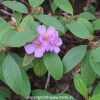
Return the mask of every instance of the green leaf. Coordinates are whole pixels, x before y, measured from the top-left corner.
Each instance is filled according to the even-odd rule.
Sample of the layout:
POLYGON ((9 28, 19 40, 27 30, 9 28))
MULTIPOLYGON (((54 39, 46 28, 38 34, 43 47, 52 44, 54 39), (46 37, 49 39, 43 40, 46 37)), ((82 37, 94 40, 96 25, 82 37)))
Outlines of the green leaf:
POLYGON ((21 95, 26 98, 26 97, 30 95, 31 89, 31 88, 30 84, 29 79, 25 71, 22 67, 22 58, 19 56, 13 53, 12 56, 15 60, 16 62, 19 66, 22 76, 22 87, 20 92, 20 96, 21 95))
POLYGON ((35 37, 36 39, 37 34, 30 30, 31 31, 27 31, 17 32, 14 30, 11 31, 3 37, 2 44, 6 46, 15 47, 19 47, 23 46, 27 43, 31 42, 35 37))
POLYGON ((100 62, 100 47, 96 47, 98 48, 92 49, 91 54, 91 59, 96 62, 100 62))
POLYGON ((73 69, 76 65, 78 65, 85 55, 86 54, 87 46, 85 45, 79 45, 81 46, 77 46, 68 51, 65 55, 62 61, 64 65, 64 73, 66 73, 73 69))
MULTIPOLYGON (((54 98, 55 99, 56 98, 56 100, 61 100, 62 99, 62 100, 67 100, 67 99, 70 99, 70 100, 75 100, 72 96, 66 93, 58 93, 58 94, 53 94, 45 90, 37 89, 32 91, 32 95, 36 97, 37 96, 40 97, 40 96, 45 96, 45 97, 48 96, 48 100, 51 100, 49 98, 51 97, 53 99, 54 98), (61 97, 63 97, 61 98, 61 97), (63 98, 63 99, 62 98, 63 98)), ((38 100, 38 98, 36 98, 35 100, 38 100)))
POLYGON ((99 55, 99 51, 100 47, 96 48, 95 48, 91 50, 90 61, 90 63, 92 67, 96 74, 100 76, 100 66, 99 68, 100 64, 99 55), (96 51, 97 51, 97 52, 96 53, 96 51), (96 55, 98 56, 95 56, 96 55), (99 62, 98 63, 98 61, 99 61, 99 62))
POLYGON ((28 13, 28 11, 25 5, 19 2, 15 1, 3 1, 2 4, 7 7, 13 10, 23 13, 28 13))
POLYGON ((79 17, 84 18, 88 20, 95 20, 96 18, 92 13, 88 12, 83 12, 79 14, 79 17))
POLYGON ((4 78, 6 82, 7 85, 14 91, 19 94, 21 90, 22 84, 22 77, 21 72, 19 68, 18 63, 17 65, 15 61, 9 54, 5 59, 3 65, 3 72, 4 78))
POLYGON ((45 75, 47 71, 47 70, 44 64, 43 58, 37 58, 39 59, 35 58, 33 61, 33 68, 36 75, 40 77, 45 75))
POLYGON ((82 18, 78 18, 78 22, 86 27, 91 34, 93 34, 94 31, 93 26, 87 19, 82 18))
POLYGON ((99 82, 96 87, 93 93, 93 95, 95 95, 100 94, 100 82, 99 82))
MULTIPOLYGON (((0 95, 6 98, 10 98, 9 99, 11 98, 11 93, 9 89, 4 87, 0 87, 0 95)), ((0 99, 1 100, 1 97, 0 99)))
POLYGON ((37 28, 39 24, 38 23, 34 21, 33 17, 31 15, 27 15, 27 17, 26 15, 19 26, 19 28, 23 29, 21 30, 27 30, 25 31, 29 30, 34 31, 32 32, 37 33, 37 28))
POLYGON ((13 15, 13 16, 16 20, 17 24, 19 24, 21 22, 22 18, 22 13, 18 12, 15 12, 13 15))
POLYGON ((84 81, 88 87, 91 86, 94 81, 96 77, 96 75, 90 64, 89 58, 90 60, 90 55, 91 51, 87 51, 86 55, 80 64, 81 66, 81 75, 84 81))
POLYGON ((48 26, 52 26, 56 28, 58 30, 63 33, 65 33, 64 27, 63 26, 60 22, 60 21, 53 17, 48 15, 40 14, 42 15, 36 15, 35 17, 43 23, 47 25, 48 26))
POLYGON ((0 48, 2 45, 1 41, 3 37, 8 31, 12 29, 11 27, 4 19, 0 18, 0 48), (6 27, 6 28, 5 29, 5 27, 6 27))
POLYGON ((90 39, 88 38, 92 37, 89 31, 84 25, 83 23, 83 25, 76 21, 72 21, 72 22, 66 24, 67 28, 76 36, 83 39, 90 39))
POLYGON ((58 55, 54 53, 45 53, 44 58, 43 56, 44 62, 44 63, 48 71, 54 79, 58 80, 62 78, 63 74, 63 65, 58 55))
POLYGON ((35 8, 41 5, 44 1, 45 0, 28 0, 30 4, 33 8, 35 8))
POLYGON ((67 13, 72 14, 73 14, 73 10, 72 6, 69 1, 70 0, 54 0, 54 3, 61 9, 67 13))
POLYGON ((0 100, 6 100, 6 98, 4 98, 4 97, 0 95, 0 100))
POLYGON ((54 13, 57 8, 56 4, 53 2, 51 3, 50 1, 51 8, 54 13))
POLYGON ((88 100, 100 100, 100 94, 96 94, 98 95, 94 95, 88 100))
POLYGON ((74 84, 78 92, 83 96, 85 96, 83 97, 87 100, 88 96, 88 90, 86 85, 83 81, 81 76, 79 75, 81 74, 75 74, 74 77, 74 84))
POLYGON ((3 72, 6 83, 15 93, 19 94, 24 97, 26 98, 26 97, 30 95, 30 94, 31 89, 29 79, 25 71, 21 66, 21 62, 19 61, 20 59, 20 57, 15 54, 11 55, 15 58, 13 58, 9 55, 7 56, 4 62, 3 67, 3 72))
POLYGON ((21 66, 20 69, 22 76, 22 87, 20 92, 20 96, 21 95, 26 98, 26 97, 30 95, 31 89, 31 88, 28 76, 25 71, 21 66))
POLYGON ((97 20, 93 21, 93 24, 92 22, 94 29, 95 30, 100 30, 100 19, 95 19, 97 20))
POLYGON ((0 53, 0 80, 2 80, 5 84, 5 80, 3 74, 3 63, 5 59, 6 56, 5 53, 0 53))
POLYGON ((23 61, 22 66, 26 66, 30 64, 34 58, 34 56, 32 55, 25 54, 23 61))

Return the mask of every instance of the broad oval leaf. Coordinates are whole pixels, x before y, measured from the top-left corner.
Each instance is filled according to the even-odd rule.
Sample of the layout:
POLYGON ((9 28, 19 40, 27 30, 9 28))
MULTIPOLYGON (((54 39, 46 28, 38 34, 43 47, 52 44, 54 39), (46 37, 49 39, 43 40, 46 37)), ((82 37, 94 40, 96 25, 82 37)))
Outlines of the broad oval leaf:
POLYGON ((100 47, 98 47, 96 48, 91 50, 91 59, 96 62, 100 62, 100 47))
MULTIPOLYGON (((93 53, 94 53, 96 49, 92 49, 91 52, 90 59, 90 63, 92 67, 96 74, 100 76, 100 61, 98 62, 96 62, 100 59, 99 58, 97 54, 99 52, 96 53, 97 57, 98 58, 96 58, 95 54, 93 58, 93 53), (94 58, 95 56, 95 60, 94 58)), ((98 52, 98 49, 97 50, 98 52)))
POLYGON ((95 19, 97 20, 93 21, 93 24, 92 22, 94 29, 95 30, 100 30, 100 19, 95 19))
POLYGON ((14 91, 19 94, 21 90, 22 86, 22 77, 21 72, 18 65, 16 63, 14 59, 9 55, 5 58, 3 65, 3 72, 4 78, 6 82, 7 85, 14 91))
POLYGON ((2 44, 6 46, 15 47, 19 47, 23 46, 27 43, 31 42, 35 37, 36 39, 37 34, 30 30, 31 31, 26 31, 18 32, 11 30, 13 31, 9 31, 9 33, 4 36, 2 40, 2 44))
POLYGON ((63 74, 63 65, 58 55, 54 53, 45 53, 44 58, 43 56, 44 62, 44 63, 48 71, 54 79, 58 80, 62 78, 63 74))
POLYGON ((76 65, 80 63, 81 59, 82 60, 86 53, 87 47, 86 45, 79 45, 81 46, 77 46, 68 51, 65 55, 62 61, 64 65, 64 73, 66 73, 73 69, 76 65))
POLYGON ((15 1, 3 1, 2 4, 7 7, 13 10, 23 13, 28 13, 28 11, 25 5, 19 2, 15 1))
POLYGON ((73 9, 71 3, 70 4, 69 0, 54 0, 54 3, 61 9, 67 13, 72 14, 73 14, 73 9))
POLYGON ((22 84, 21 91, 19 93, 20 95, 26 98, 26 97, 30 95, 31 89, 31 88, 30 84, 29 79, 25 71, 25 69, 23 69, 21 65, 22 63, 22 58, 19 56, 13 53, 12 56, 16 62, 19 66, 20 72, 21 70, 22 80, 22 84))
POLYGON ((88 20, 95 20, 96 18, 92 13, 88 12, 83 12, 79 14, 79 17, 84 18, 88 20))
POLYGON ((72 22, 66 24, 67 28, 76 36, 83 39, 89 39, 93 37, 90 33, 88 29, 83 25, 85 24, 80 24, 80 23, 76 21, 72 21, 72 22))
POLYGON ((91 34, 93 34, 94 31, 93 26, 87 19, 81 18, 76 19, 78 20, 78 22, 86 27, 90 33, 91 34))
POLYGON ((19 29, 23 30, 27 30, 25 31, 29 30, 34 31, 32 32, 37 33, 37 28, 39 24, 38 23, 34 21, 33 17, 30 15, 28 15, 24 17, 21 23, 18 27, 18 31, 19 29))
POLYGON ((43 23, 47 25, 48 26, 52 26, 56 28, 58 30, 63 33, 65 33, 65 30, 63 26, 60 22, 60 21, 53 17, 48 15, 40 14, 42 15, 36 15, 35 17, 43 23))
POLYGON ((94 81, 96 77, 96 75, 92 67, 91 67, 89 59, 90 59, 90 55, 91 51, 89 50, 88 50, 85 57, 83 59, 80 64, 81 68, 81 75, 84 81, 88 87, 90 87, 94 81))
POLYGON ((45 0, 28 0, 30 4, 33 8, 35 8, 41 5, 44 1, 45 0))
POLYGON ((80 74, 75 74, 74 77, 74 84, 78 92, 83 96, 84 96, 85 99, 89 98, 88 97, 88 90, 86 84, 84 83, 80 74))

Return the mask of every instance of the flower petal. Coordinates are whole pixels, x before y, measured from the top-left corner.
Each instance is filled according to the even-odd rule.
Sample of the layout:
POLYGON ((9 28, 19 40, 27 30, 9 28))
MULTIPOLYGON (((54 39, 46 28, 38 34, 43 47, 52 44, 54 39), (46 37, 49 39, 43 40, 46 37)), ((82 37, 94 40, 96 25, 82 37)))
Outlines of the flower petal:
POLYGON ((24 48, 27 54, 32 54, 33 53, 35 49, 31 44, 28 44, 24 46, 24 48))
POLYGON ((59 37, 56 44, 57 46, 61 46, 62 45, 62 41, 59 37))
POLYGON ((60 48, 56 46, 53 47, 55 53, 59 53, 60 52, 60 48))
POLYGON ((35 57, 39 58, 43 56, 43 52, 39 49, 37 48, 34 53, 35 57))
POLYGON ((55 30, 56 31, 54 27, 50 26, 47 30, 47 32, 49 35, 54 34, 55 34, 55 30))
POLYGON ((37 29, 37 31, 40 35, 44 35, 46 32, 46 27, 43 25, 39 25, 37 29))

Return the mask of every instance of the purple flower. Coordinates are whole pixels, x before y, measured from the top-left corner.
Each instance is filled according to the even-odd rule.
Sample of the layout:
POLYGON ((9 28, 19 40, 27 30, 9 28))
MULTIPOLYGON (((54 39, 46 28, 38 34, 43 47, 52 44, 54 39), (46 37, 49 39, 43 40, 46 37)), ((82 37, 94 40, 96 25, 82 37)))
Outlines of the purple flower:
POLYGON ((35 57, 42 57, 44 53, 44 52, 48 51, 52 51, 50 52, 54 51, 55 53, 59 53, 60 49, 59 46, 62 45, 62 40, 59 38, 58 31, 57 32, 55 28, 51 26, 47 29, 46 28, 44 25, 40 25, 39 27, 38 25, 37 31, 39 34, 37 38, 35 39, 30 43, 25 45, 24 47, 27 54, 33 54, 34 52, 35 57))

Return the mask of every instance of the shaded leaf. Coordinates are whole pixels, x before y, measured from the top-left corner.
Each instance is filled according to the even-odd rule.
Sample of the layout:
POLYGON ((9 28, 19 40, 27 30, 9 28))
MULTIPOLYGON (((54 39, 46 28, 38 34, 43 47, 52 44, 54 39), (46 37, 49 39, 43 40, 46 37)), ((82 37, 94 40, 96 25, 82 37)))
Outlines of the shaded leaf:
POLYGON ((46 68, 53 78, 57 80, 61 79, 63 75, 63 65, 58 55, 54 53, 45 53, 45 55, 43 56, 45 67, 46 65, 46 68))
POLYGON ((85 55, 86 54, 87 46, 85 45, 79 45, 81 46, 77 46, 68 51, 65 55, 62 61, 64 66, 64 73, 66 73, 73 69, 75 66, 79 64, 85 55))

